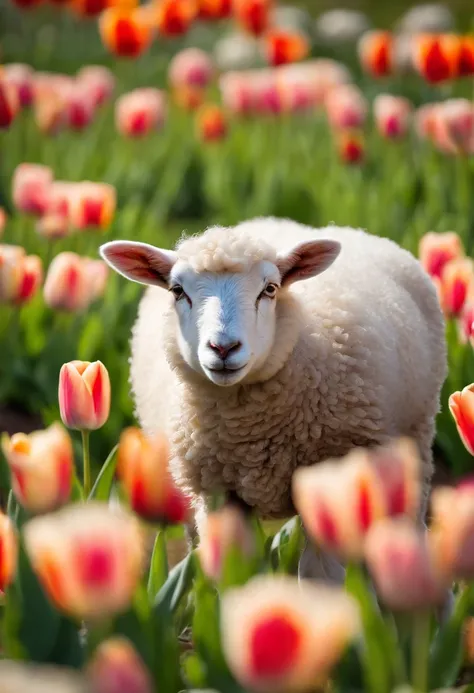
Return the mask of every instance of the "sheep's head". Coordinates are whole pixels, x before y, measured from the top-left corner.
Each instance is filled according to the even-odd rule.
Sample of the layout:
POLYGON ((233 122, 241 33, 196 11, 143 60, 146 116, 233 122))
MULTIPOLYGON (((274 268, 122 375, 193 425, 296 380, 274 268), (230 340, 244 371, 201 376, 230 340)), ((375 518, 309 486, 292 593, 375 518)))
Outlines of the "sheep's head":
POLYGON ((273 247, 253 238, 234 233, 232 229, 214 228, 199 236, 190 238, 179 244, 176 251, 163 250, 144 243, 121 241, 107 243, 100 248, 101 256, 117 271, 130 280, 163 288, 172 294, 178 325, 177 343, 183 359, 194 370, 218 386, 230 386, 249 379, 263 368, 278 339, 279 306, 288 295, 287 288, 294 282, 316 276, 330 266, 339 253, 340 247, 336 241, 321 239, 301 242, 284 254, 278 254, 273 247))

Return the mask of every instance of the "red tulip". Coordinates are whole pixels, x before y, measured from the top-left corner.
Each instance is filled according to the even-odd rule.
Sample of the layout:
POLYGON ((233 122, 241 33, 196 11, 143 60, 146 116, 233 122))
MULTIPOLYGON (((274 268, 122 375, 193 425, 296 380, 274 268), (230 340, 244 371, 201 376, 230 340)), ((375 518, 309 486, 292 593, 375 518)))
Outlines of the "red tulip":
POLYGON ((226 137, 228 130, 227 120, 221 106, 210 104, 202 107, 202 108, 197 114, 197 128, 198 136, 204 141, 216 141, 224 139, 226 137))
POLYGON ((406 135, 409 127, 409 123, 412 110, 412 106, 408 99, 388 94, 379 94, 374 101, 374 115, 377 128, 382 136, 389 139, 393 139, 400 138, 406 135))
POLYGON ((266 33, 262 40, 264 43, 264 53, 269 64, 276 66, 300 61, 307 56, 310 47, 307 38, 302 34, 295 31, 292 32, 283 30, 273 30, 266 33))
POLYGON ((75 185, 74 193, 70 201, 70 219, 73 226, 78 229, 95 228, 107 228, 112 221, 114 216, 116 203, 116 195, 115 188, 111 185, 104 183, 97 183, 88 181, 84 181, 75 185))
POLYGON ((474 262, 470 259, 461 257, 449 261, 445 266, 442 273, 440 289, 441 293, 441 305, 446 315, 450 317, 458 317, 461 313, 467 298, 474 290, 474 262))
POLYGON ((59 402, 62 421, 69 428, 80 430, 95 430, 102 427, 108 419, 110 408, 110 381, 107 369, 99 360, 93 363, 83 361, 73 361, 63 365, 60 372, 59 383, 59 402))
POLYGON ((77 14, 82 17, 95 17, 101 13, 113 4, 113 0, 70 0, 70 5, 77 14))
POLYGON ((12 0, 10 1, 21 9, 30 9, 35 7, 43 3, 44 0, 12 0))
POLYGON ((337 145, 339 157, 344 163, 351 164, 359 164, 365 159, 365 147, 362 133, 360 131, 350 130, 343 130, 337 134, 337 145))
POLYGON ((413 49, 413 61, 419 73, 429 82, 436 83, 441 82, 455 78, 458 74, 461 44, 459 38, 453 35, 447 34, 435 35, 437 34, 423 34, 414 38, 413 49))
POLYGON ((115 117, 117 130, 123 135, 131 137, 138 137, 146 135, 152 131, 156 131, 163 126, 166 113, 166 98, 165 93, 157 89, 151 88, 140 88, 123 95, 117 100, 116 105, 115 117))
POLYGON ((462 242, 458 234, 454 232, 439 233, 429 232, 424 235, 421 240, 419 246, 419 257, 421 263, 430 276, 440 278, 447 263, 451 260, 462 257, 464 253, 462 242))
POLYGON ((152 32, 148 13, 143 6, 139 7, 113 6, 103 12, 100 17, 99 22, 100 34, 103 42, 109 51, 123 57, 135 58, 145 52, 151 42, 152 32))
POLYGON ((10 63, 4 66, 3 68, 6 81, 16 90, 20 105, 24 108, 28 107, 32 104, 33 98, 33 71, 29 65, 17 63, 19 64, 10 63))
POLYGON ((8 128, 16 117, 20 107, 20 103, 16 87, 4 76, 0 75, 0 128, 8 128))
POLYGON ((196 48, 187 48, 176 54, 170 62, 168 75, 170 83, 173 88, 188 87, 193 87, 206 88, 212 79, 214 72, 214 67, 213 62, 209 55, 203 50, 196 48))
POLYGON ((198 0, 198 18, 205 21, 211 21, 223 19, 230 17, 232 13, 232 0, 198 0))
POLYGON ((80 131, 84 129, 90 125, 95 114, 95 106, 90 92, 82 82, 76 80, 63 92, 64 108, 64 116, 67 126, 73 130, 80 131))
POLYGON ((460 51, 458 69, 459 77, 470 76, 474 75, 474 36, 468 36, 460 38, 460 51))
POLYGON ((387 31, 369 31, 363 34, 359 42, 359 56, 363 69, 374 77, 382 77, 392 73, 394 64, 394 42, 392 34, 387 31))
POLYGON ((198 8, 195 0, 159 0, 156 10, 156 19, 158 31, 162 36, 169 37, 174 37, 182 35, 188 31, 196 16, 198 8))
POLYGON ((364 125, 367 113, 367 103, 365 98, 359 89, 353 85, 349 84, 342 84, 331 89, 327 95, 325 101, 325 107, 329 123, 332 128, 339 129, 345 129, 360 128, 364 125))
POLYGON ((16 572, 18 548, 15 529, 9 517, 0 511, 0 594, 5 593, 6 589, 13 581, 16 572))
POLYGON ((247 32, 256 36, 262 35, 270 26, 271 13, 273 9, 273 0, 234 0, 234 16, 239 25, 247 32))

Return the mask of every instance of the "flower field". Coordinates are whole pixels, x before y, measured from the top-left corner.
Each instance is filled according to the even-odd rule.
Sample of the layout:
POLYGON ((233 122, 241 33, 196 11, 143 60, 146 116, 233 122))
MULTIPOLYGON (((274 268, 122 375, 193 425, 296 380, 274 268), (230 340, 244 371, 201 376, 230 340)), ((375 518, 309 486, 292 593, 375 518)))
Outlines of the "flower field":
POLYGON ((474 40, 466 13, 454 18, 446 7, 408 13, 396 24, 381 29, 360 13, 326 16, 265 0, 9 0, 0 7, 0 430, 0 692, 89 691, 96 693, 177 693, 184 690, 379 693, 453 690, 467 680, 474 661, 473 459, 474 453, 474 147, 474 40), (300 517, 276 528, 223 503, 218 491, 195 546, 176 566, 168 553, 191 516, 191 500, 176 486, 168 467, 169 444, 163 434, 150 439, 136 425, 129 381, 130 336, 142 289, 111 272, 97 252, 105 241, 128 239, 171 249, 182 235, 197 233, 214 224, 229 226, 257 216, 285 217, 317 228, 331 224, 361 228, 393 240, 416 255, 434 282, 445 317, 449 369, 438 417, 435 453, 438 476, 448 483, 432 492, 430 532, 418 528, 422 496, 420 459, 408 440, 395 441, 385 449, 350 452, 337 468, 325 463, 294 474, 293 500, 300 517), (345 565, 345 585, 300 584, 296 575, 306 536, 345 565))

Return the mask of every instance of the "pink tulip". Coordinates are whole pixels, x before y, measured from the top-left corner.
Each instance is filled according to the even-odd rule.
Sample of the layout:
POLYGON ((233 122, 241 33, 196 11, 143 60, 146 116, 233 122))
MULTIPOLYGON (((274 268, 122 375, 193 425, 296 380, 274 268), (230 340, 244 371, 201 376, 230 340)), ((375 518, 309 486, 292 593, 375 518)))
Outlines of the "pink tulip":
POLYGON ((445 266, 442 273, 440 286, 441 298, 441 305, 445 313, 449 317, 457 317, 461 314, 468 296, 474 292, 474 262, 468 258, 461 257, 450 260, 445 266))
POLYGON ((208 53, 198 48, 188 48, 181 51, 174 56, 170 63, 169 70, 169 79, 170 83, 173 88, 186 87, 196 87, 203 88, 207 87, 213 78, 214 70, 213 62, 208 53))
POLYGON ((220 580, 226 558, 232 549, 238 550, 242 556, 249 558, 255 555, 256 549, 253 534, 247 523, 245 518, 238 509, 229 506, 207 515, 199 527, 200 543, 198 551, 201 565, 204 573, 212 580, 220 580))
POLYGON ((52 182, 49 191, 48 202, 46 212, 49 214, 61 216, 67 219, 69 217, 71 201, 76 189, 77 183, 65 181, 56 180, 52 182))
POLYGON ((375 122, 378 130, 382 136, 388 139, 397 139, 405 136, 409 128, 412 106, 408 99, 387 94, 379 94, 374 101, 374 112, 375 122))
POLYGON ((84 260, 77 254, 70 252, 64 252, 57 255, 49 266, 44 287, 44 299, 47 305, 54 309, 74 312, 86 310, 91 301, 91 282, 84 260))
POLYGON ((77 80, 63 90, 62 95, 64 102, 64 117, 67 125, 70 129, 78 131, 84 130, 92 123, 95 113, 95 105, 93 100, 93 96, 84 83, 77 80))
POLYGON ((87 667, 88 677, 92 684, 95 693, 153 693, 154 689, 152 679, 143 662, 130 642, 124 637, 116 637, 103 641, 96 649, 92 658, 87 667))
POLYGON ((474 153, 474 104, 467 99, 457 98, 459 99, 450 99, 438 105, 434 114, 434 143, 442 151, 451 154, 463 153, 465 154, 474 153))
POLYGON ((131 137, 137 137, 147 135, 152 131, 156 131, 163 126, 166 114, 166 98, 163 92, 157 89, 146 88, 142 89, 136 89, 122 96, 117 100, 116 105, 115 117, 117 130, 123 135, 131 137))
POLYGON ((330 90, 325 99, 325 107, 329 123, 332 128, 339 129, 356 129, 360 128, 364 125, 367 113, 367 104, 363 95, 359 89, 353 85, 349 84, 343 84, 330 90))
POLYGON ((444 269, 449 261, 464 256, 464 251, 462 242, 458 234, 454 232, 437 233, 431 232, 427 232, 422 238, 419 244, 419 255, 420 261, 426 271, 433 277, 441 278, 444 269))
POLYGON ((16 89, 20 105, 23 108, 29 107, 33 101, 33 71, 29 65, 17 63, 12 63, 3 66, 6 81, 16 89))
POLYGON ((228 72, 221 76, 219 83, 222 101, 227 110, 236 115, 244 116, 253 113, 255 106, 255 100, 254 93, 249 75, 244 72, 228 72))
POLYGON ((93 363, 80 361, 73 361, 62 366, 59 379, 59 401, 61 416, 64 424, 69 428, 80 430, 95 430, 103 426, 108 419, 110 408, 110 381, 108 372, 104 365, 99 361, 93 363))
POLYGON ((26 163, 22 163, 16 167, 12 181, 12 190, 13 202, 18 210, 25 213, 40 216, 46 211, 48 205, 50 188, 53 181, 53 174, 50 168, 42 165, 26 163))
POLYGON ((109 274, 109 269, 107 264, 101 260, 95 260, 87 258, 84 258, 86 273, 88 275, 90 282, 90 287, 91 299, 95 300, 103 295, 105 291, 109 274))
POLYGON ((69 234, 70 230, 69 224, 67 219, 64 215, 50 213, 48 212, 37 221, 36 230, 38 234, 44 238, 52 240, 55 239, 63 238, 69 234))
POLYGON ((20 108, 20 104, 16 88, 0 74, 0 129, 9 128, 12 123, 15 119, 20 108))
POLYGON ((90 65, 82 67, 77 74, 77 80, 83 84, 85 88, 90 94, 93 103, 95 107, 102 105, 111 98, 115 87, 115 78, 110 70, 104 66, 96 65, 90 65))
POLYGON ((413 120, 416 133, 420 139, 432 140, 433 139, 436 126, 436 114, 439 104, 433 103, 428 103, 421 106, 415 111, 413 120))
POLYGON ((474 298, 472 297, 466 300, 459 319, 459 336, 460 342, 464 344, 470 341, 472 346, 474 346, 474 298))

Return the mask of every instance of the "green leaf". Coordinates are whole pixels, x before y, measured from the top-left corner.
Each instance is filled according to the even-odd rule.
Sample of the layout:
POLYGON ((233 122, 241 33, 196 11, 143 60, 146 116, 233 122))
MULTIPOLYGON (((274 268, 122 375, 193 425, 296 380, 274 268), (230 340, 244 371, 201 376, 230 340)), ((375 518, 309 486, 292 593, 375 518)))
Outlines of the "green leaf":
POLYGON ((111 493, 115 472, 118 460, 118 444, 111 451, 100 472, 94 484, 88 499, 90 500, 108 501, 111 493))
POLYGON ((72 486, 71 497, 70 499, 72 503, 76 502, 82 502, 84 499, 83 489, 81 484, 76 474, 74 474, 72 486))
POLYGON ((183 658, 181 664, 187 688, 194 689, 204 689, 206 686, 206 673, 204 664, 196 653, 188 653, 183 658))
POLYGON ((272 542, 271 551, 271 558, 272 564, 277 571, 292 574, 297 574, 299 561, 303 547, 304 539, 300 518, 295 516, 285 524, 275 536, 272 542))
POLYGON ((164 584, 168 576, 168 563, 166 545, 166 532, 161 528, 157 533, 154 545, 150 566, 148 582, 148 595, 150 599, 153 599, 164 584))
POLYGON ((191 552, 169 572, 168 578, 161 588, 156 596, 153 609, 157 612, 162 611, 164 607, 172 613, 176 610, 182 598, 190 589, 196 571, 194 554, 191 552))
POLYGON ((114 621, 113 626, 113 633, 116 635, 121 635, 129 639, 139 654, 150 671, 152 671, 155 661, 156 652, 154 652, 153 627, 151 619, 151 611, 146 591, 144 587, 140 586, 135 593, 132 605, 126 612, 117 616, 114 621))
POLYGON ((453 686, 462 667, 463 659, 463 630, 465 621, 474 602, 474 586, 470 585, 458 597, 452 614, 449 620, 439 628, 431 647, 429 663, 429 675, 430 685, 433 689, 453 686))
POLYGON ((219 599, 217 591, 208 581, 201 578, 195 586, 195 610, 192 627, 193 641, 196 650, 207 667, 210 685, 216 684, 210 679, 228 672, 220 641, 220 618, 219 599))
POLYGON ((51 656, 51 662, 57 665, 64 666, 69 668, 80 669, 84 662, 84 649, 81 641, 80 630, 79 626, 63 615, 61 618, 57 640, 51 656))

